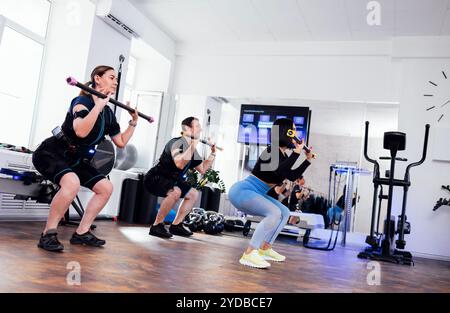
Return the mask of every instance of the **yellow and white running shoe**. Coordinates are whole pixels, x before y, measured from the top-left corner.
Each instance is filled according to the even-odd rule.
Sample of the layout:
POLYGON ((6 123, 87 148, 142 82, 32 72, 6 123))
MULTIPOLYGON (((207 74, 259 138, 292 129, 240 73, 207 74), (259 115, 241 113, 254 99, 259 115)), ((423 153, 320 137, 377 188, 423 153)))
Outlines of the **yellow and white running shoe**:
POLYGON ((259 254, 257 250, 253 250, 252 252, 248 254, 244 253, 240 259, 239 262, 240 264, 255 268, 266 268, 270 267, 270 263, 269 263, 263 259, 263 257, 259 254))
POLYGON ((285 261, 286 257, 278 253, 271 248, 266 250, 259 249, 259 253, 264 260, 270 261, 281 262, 285 261))

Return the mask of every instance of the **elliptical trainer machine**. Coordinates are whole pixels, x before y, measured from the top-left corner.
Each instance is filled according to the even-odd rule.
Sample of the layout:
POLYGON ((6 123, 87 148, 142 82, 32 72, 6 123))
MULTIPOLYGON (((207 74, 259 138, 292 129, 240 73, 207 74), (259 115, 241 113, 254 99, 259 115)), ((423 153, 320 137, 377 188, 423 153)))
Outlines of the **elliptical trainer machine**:
MULTIPOLYGON (((406 168, 403 180, 394 178, 396 161, 408 161, 404 158, 397 157, 397 152, 405 150, 406 140, 406 134, 401 132, 385 132, 383 140, 383 148, 390 151, 390 157, 380 157, 380 160, 390 160, 390 169, 387 173, 386 178, 381 178, 379 163, 367 155, 368 139, 369 122, 365 121, 365 130, 364 155, 367 161, 374 164, 373 179, 374 187, 370 235, 367 236, 366 241, 370 246, 358 254, 358 258, 369 259, 409 265, 414 264, 411 253, 407 251, 401 251, 396 249, 404 249, 406 244, 404 237, 405 233, 409 233, 410 229, 410 225, 406 220, 406 214, 407 193, 410 185, 411 185, 409 172, 412 167, 420 165, 425 161, 427 148, 430 124, 425 125, 425 132, 422 158, 417 162, 409 164, 406 168), (384 224, 384 234, 377 236, 374 232, 377 198, 383 199, 387 198, 378 196, 378 188, 383 185, 388 185, 386 222, 384 224), (395 230, 395 217, 391 217, 391 214, 394 186, 403 187, 403 192, 402 211, 397 224, 397 230, 395 230), (395 242, 394 248, 394 237, 397 232, 398 238, 395 242)), ((378 209, 378 220, 381 212, 378 209)))

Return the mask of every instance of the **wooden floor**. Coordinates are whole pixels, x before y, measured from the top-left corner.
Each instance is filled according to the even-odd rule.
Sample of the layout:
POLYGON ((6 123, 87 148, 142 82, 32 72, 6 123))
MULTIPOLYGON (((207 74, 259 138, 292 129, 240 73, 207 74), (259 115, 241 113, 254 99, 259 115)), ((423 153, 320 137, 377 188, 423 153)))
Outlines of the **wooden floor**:
POLYGON ((42 222, 0 222, 0 292, 450 292, 450 262, 436 261, 416 258, 414 267, 384 263, 381 264, 381 285, 371 286, 367 284, 367 276, 371 269, 367 269, 367 261, 356 258, 357 250, 348 247, 326 252, 306 249, 297 243, 276 242, 276 249, 287 257, 286 263, 274 264, 266 271, 241 266, 237 261, 249 240, 234 233, 225 233, 219 236, 197 233, 191 238, 175 237, 169 240, 149 236, 147 227, 118 224, 113 222, 97 222, 96 235, 107 240, 107 245, 103 248, 72 246, 68 241, 75 228, 69 227, 60 227, 60 239, 67 249, 62 253, 49 253, 36 247, 37 239, 43 226, 42 222), (66 281, 68 271, 67 264, 72 261, 80 262, 81 270, 81 286, 69 286, 66 281))

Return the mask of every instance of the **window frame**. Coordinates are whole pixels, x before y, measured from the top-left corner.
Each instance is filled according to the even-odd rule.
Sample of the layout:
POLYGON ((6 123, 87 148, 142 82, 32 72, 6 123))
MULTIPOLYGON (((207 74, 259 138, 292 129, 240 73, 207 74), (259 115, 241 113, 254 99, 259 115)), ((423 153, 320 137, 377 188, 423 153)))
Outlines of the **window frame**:
POLYGON ((2 43, 3 33, 5 28, 7 27, 16 32, 34 41, 42 46, 42 56, 40 62, 38 83, 36 89, 36 95, 32 110, 31 123, 30 131, 28 135, 28 148, 32 143, 33 137, 36 127, 37 118, 36 114, 38 109, 42 86, 42 82, 43 74, 45 66, 45 62, 47 53, 47 38, 49 25, 51 18, 52 14, 53 4, 51 0, 47 0, 50 5, 49 14, 47 18, 47 26, 46 33, 45 37, 41 36, 37 34, 25 27, 9 19, 5 16, 0 14, 0 47, 2 43))

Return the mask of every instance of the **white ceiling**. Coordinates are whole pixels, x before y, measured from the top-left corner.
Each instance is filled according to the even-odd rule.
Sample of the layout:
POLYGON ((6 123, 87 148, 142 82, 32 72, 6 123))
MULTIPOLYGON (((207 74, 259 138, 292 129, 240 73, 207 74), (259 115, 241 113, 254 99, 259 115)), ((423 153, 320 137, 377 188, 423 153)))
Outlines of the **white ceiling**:
POLYGON ((377 0, 381 7, 381 26, 369 26, 366 21, 368 11, 366 7, 369 0, 128 0, 138 9, 177 42, 237 42, 254 41, 289 42, 317 40, 385 40, 395 36, 437 36, 450 35, 450 0, 377 0))

